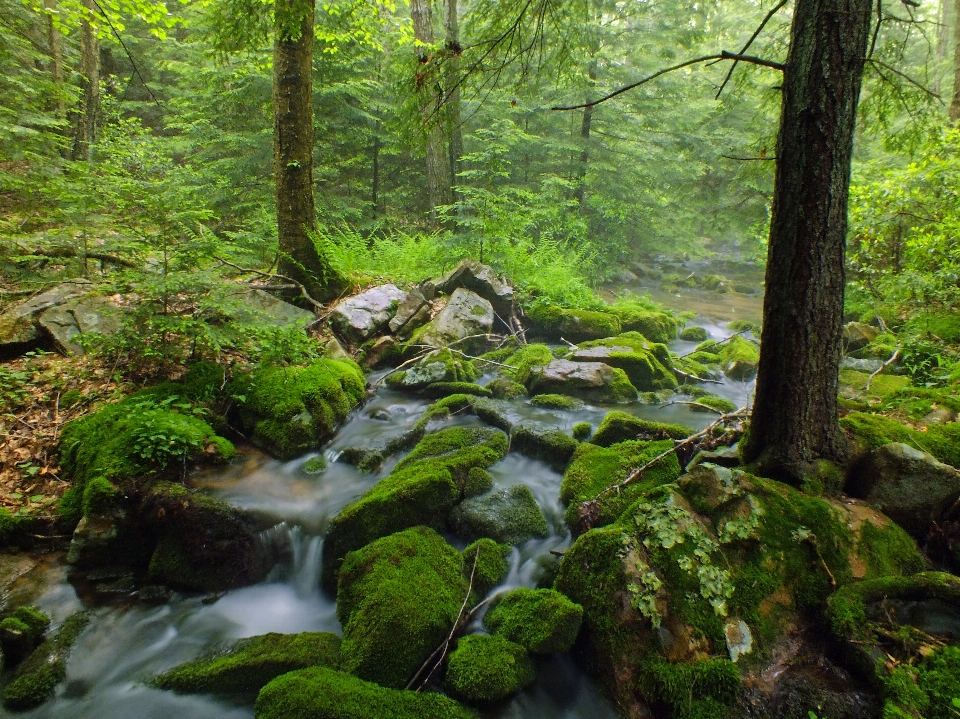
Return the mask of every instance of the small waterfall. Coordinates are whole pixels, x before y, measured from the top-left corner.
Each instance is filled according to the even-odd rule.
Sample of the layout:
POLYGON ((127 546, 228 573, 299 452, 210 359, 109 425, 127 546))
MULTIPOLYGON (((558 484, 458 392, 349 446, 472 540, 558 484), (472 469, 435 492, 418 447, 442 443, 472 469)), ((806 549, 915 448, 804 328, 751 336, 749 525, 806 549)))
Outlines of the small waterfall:
POLYGON ((292 585, 298 595, 302 597, 308 597, 319 593, 323 539, 319 536, 309 534, 297 525, 292 526, 285 521, 259 533, 259 538, 268 553, 280 563, 271 574, 270 580, 284 581, 292 585))

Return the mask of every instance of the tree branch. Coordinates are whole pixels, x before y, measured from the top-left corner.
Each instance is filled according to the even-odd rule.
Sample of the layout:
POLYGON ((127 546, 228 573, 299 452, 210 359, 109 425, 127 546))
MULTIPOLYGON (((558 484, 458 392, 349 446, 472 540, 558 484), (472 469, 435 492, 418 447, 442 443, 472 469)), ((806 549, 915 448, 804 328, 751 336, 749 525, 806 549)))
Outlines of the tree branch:
POLYGON ((30 250, 20 247, 26 252, 33 255, 55 259, 75 258, 84 257, 129 268, 138 268, 141 266, 130 260, 105 253, 93 251, 93 252, 80 253, 74 248, 64 246, 46 249, 38 249, 30 250))
POLYGON ((731 53, 727 51, 723 51, 719 54, 699 57, 659 71, 637 82, 621 88, 597 100, 572 106, 554 106, 550 110, 559 111, 566 111, 582 109, 593 107, 666 74, 692 65, 715 60, 731 60, 755 64, 783 71, 785 67, 783 64, 752 56, 731 53))
MULTIPOLYGON (((764 18, 753 34, 740 51, 741 55, 745 53, 756 39, 769 21, 773 18, 775 14, 787 4, 788 0, 782 0, 776 5, 770 11, 764 18)), ((739 61, 735 60, 731 66, 726 76, 716 94, 715 99, 719 99, 721 93, 732 77, 739 61)))
POLYGON ((936 99, 941 105, 945 105, 940 95, 934 92, 909 76, 893 67, 873 58, 866 58, 867 62, 893 73, 902 78, 926 94, 936 99))
POLYGON ((255 274, 261 277, 272 278, 278 279, 298 288, 305 299, 318 310, 322 310, 326 309, 325 305, 317 301, 309 295, 304 285, 289 277, 275 273, 265 272, 254 269, 242 267, 219 257, 213 257, 220 263, 234 268, 241 272, 255 274))

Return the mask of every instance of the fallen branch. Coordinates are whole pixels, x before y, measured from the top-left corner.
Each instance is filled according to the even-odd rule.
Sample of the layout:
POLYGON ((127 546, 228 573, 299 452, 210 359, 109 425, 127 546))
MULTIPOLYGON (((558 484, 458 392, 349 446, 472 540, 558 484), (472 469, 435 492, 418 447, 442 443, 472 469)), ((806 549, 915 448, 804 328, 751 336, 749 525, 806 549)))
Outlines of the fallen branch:
POLYGON ((676 368, 673 368, 674 373, 678 375, 683 378, 693 380, 699 382, 721 384, 723 383, 721 381, 707 378, 701 378, 695 375, 684 372, 676 368))
POLYGON ((307 291, 304 285, 289 277, 275 273, 249 268, 245 268, 219 257, 213 257, 220 263, 231 267, 241 272, 258 275, 259 276, 273 279, 277 279, 290 284, 299 289, 302 296, 312 305, 317 309, 322 311, 326 309, 325 305, 315 300, 307 291))
POLYGON ((579 349, 578 345, 575 344, 570 342, 563 337, 561 335, 560 340, 566 344, 573 350, 575 350, 579 349))
POLYGON ((891 357, 886 361, 874 372, 868 377, 863 390, 864 393, 869 391, 870 386, 874 378, 889 366, 895 362, 899 355, 900 351, 900 347, 897 347, 891 357))
POLYGON ((702 408, 709 411, 713 412, 722 416, 725 412, 698 402, 680 401, 671 401, 657 407, 661 409, 673 405, 685 405, 702 408))
POLYGON ((428 350, 424 351, 410 359, 405 361, 382 376, 373 384, 374 388, 378 386, 389 376, 418 361, 437 349, 435 348, 431 348, 428 350))
MULTIPOLYGON (((752 331, 748 328, 728 337, 723 340, 716 342, 717 346, 724 344, 736 337, 752 331)), ((700 350, 695 349, 677 358, 682 359, 691 355, 695 353, 700 350)))
POLYGON ((32 255, 54 259, 64 259, 69 258, 90 259, 113 264, 129 268, 137 268, 141 266, 130 260, 106 253, 94 251, 89 251, 85 253, 79 252, 76 248, 66 247, 60 247, 44 249, 27 249, 20 247, 26 252, 32 255))

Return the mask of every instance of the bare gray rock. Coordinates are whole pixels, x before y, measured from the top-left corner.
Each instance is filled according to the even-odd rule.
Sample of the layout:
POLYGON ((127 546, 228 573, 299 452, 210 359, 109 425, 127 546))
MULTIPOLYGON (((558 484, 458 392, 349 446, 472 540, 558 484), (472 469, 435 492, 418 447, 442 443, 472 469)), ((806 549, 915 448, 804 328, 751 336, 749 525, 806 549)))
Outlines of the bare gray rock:
MULTIPOLYGON (((494 318, 494 311, 490 302, 469 290, 461 288, 455 290, 447 304, 431 321, 415 333, 412 342, 435 347, 442 348, 465 338, 488 334, 492 329, 494 318)), ((480 348, 487 343, 481 337, 475 341, 457 343, 457 348, 463 351, 480 348)))
POLYGON ((0 352, 9 353, 28 348, 32 345, 40 342, 44 337, 44 330, 38 325, 36 320, 45 310, 90 292, 93 288, 93 283, 83 278, 77 278, 63 283, 43 293, 18 304, 0 315, 0 352))
POLYGON ((83 354, 83 348, 75 340, 76 336, 82 333, 97 333, 103 335, 112 335, 121 329, 121 309, 105 298, 94 295, 89 295, 70 300, 63 304, 57 305, 46 310, 39 316, 37 322, 52 338, 58 349, 66 353, 75 354, 83 354))
POLYGON ((508 321, 515 308, 515 300, 513 288, 503 277, 499 275, 490 267, 471 259, 464 259, 455 269, 433 282, 439 291, 449 294, 458 288, 468 289, 487 300, 491 303, 496 314, 504 321, 508 321))
POLYGON ((391 284, 372 288, 345 300, 339 304, 330 316, 330 324, 346 341, 353 343, 359 343, 380 331, 394 317, 398 307, 407 296, 407 293, 391 284))

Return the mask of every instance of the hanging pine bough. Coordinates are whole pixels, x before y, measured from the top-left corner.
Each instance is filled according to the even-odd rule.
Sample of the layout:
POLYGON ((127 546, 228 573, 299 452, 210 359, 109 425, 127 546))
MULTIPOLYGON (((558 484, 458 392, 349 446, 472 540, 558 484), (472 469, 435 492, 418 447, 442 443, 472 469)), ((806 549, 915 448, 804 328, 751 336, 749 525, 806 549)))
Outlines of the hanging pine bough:
POLYGON ((720 447, 730 446, 741 438, 744 432, 744 422, 749 416, 749 407, 742 407, 734 412, 722 414, 719 418, 703 429, 682 440, 675 440, 675 446, 663 452, 642 466, 634 470, 622 481, 603 490, 592 499, 581 503, 577 510, 580 532, 585 532, 595 527, 600 515, 601 507, 600 500, 608 494, 621 492, 625 488, 639 481, 647 471, 655 467, 664 459, 672 454, 676 454, 681 466, 685 466, 699 451, 712 451, 720 447))

